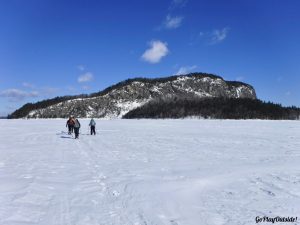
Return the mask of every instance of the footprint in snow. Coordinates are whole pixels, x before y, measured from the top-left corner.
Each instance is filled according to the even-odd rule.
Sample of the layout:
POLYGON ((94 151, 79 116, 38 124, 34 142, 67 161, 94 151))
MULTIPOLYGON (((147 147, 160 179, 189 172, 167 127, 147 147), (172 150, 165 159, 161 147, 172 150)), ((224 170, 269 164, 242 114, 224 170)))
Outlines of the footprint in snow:
POLYGON ((117 197, 120 195, 120 192, 119 192, 115 190, 114 189, 113 194, 116 198, 117 197))

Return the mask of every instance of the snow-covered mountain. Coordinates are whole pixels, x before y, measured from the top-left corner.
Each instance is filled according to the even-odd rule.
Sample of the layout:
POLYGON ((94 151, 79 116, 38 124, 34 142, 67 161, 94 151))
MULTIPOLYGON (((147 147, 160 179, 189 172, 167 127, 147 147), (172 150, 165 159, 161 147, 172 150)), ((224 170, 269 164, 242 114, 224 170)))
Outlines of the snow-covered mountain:
POLYGON ((27 113, 22 117, 33 118, 54 118, 58 117, 63 118, 72 115, 79 117, 114 118, 121 117, 128 112, 142 105, 155 98, 170 97, 190 98, 197 97, 215 97, 238 98, 247 98, 256 99, 256 94, 254 88, 250 85, 240 82, 226 81, 221 77, 209 74, 197 73, 175 76, 165 78, 151 79, 139 78, 127 80, 113 86, 101 92, 83 97, 66 100, 44 107, 36 107, 27 113))

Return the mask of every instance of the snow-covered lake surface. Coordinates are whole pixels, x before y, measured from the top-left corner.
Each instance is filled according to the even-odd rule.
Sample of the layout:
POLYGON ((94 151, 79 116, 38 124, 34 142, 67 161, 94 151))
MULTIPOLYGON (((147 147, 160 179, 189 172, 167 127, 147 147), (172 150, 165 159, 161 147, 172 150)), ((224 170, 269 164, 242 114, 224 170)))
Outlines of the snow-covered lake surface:
POLYGON ((79 140, 74 139, 66 133, 65 120, 0 120, 0 225, 7 225, 141 225, 222 225, 255 224, 256 216, 294 216, 300 218, 300 121, 248 121, 216 120, 97 120, 97 136, 88 135, 88 120, 81 120, 82 127, 79 140))

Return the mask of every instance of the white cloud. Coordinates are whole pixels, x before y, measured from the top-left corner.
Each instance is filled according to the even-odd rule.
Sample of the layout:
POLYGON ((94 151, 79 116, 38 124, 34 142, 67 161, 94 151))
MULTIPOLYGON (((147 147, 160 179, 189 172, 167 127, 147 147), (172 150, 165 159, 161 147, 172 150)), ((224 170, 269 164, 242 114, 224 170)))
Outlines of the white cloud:
POLYGON ((167 15, 166 20, 164 22, 164 27, 167 29, 175 29, 181 26, 183 18, 184 17, 180 16, 173 17, 169 15, 167 15))
POLYGON ((0 93, 0 97, 4 97, 9 98, 14 101, 20 101, 28 97, 38 97, 39 93, 36 91, 34 91, 28 92, 17 89, 8 89, 1 92, 0 93))
POLYGON ((28 82, 24 82, 23 81, 22 86, 28 88, 32 88, 30 89, 34 88, 34 85, 28 82))
POLYGON ((181 8, 185 7, 188 1, 189 0, 172 0, 171 4, 169 8, 169 10, 174 10, 176 8, 181 8))
POLYGON ((191 66, 180 67, 176 74, 177 75, 184 75, 189 73, 196 69, 198 67, 195 65, 191 66))
POLYGON ((192 36, 191 38, 190 45, 192 45, 196 44, 200 41, 203 42, 208 45, 214 45, 223 42, 228 36, 230 29, 229 27, 225 27, 221 29, 217 29, 210 31, 202 31, 197 34, 192 36))
POLYGON ((78 77, 78 81, 79 83, 90 82, 92 79, 93 81, 93 74, 89 72, 88 72, 84 74, 83 74, 78 77))
POLYGON ((144 61, 151 63, 159 63, 162 58, 166 56, 169 52, 167 45, 167 43, 164 43, 158 40, 154 41, 149 42, 150 48, 145 51, 141 57, 144 61))
POLYGON ((211 31, 210 38, 210 44, 216 44, 221 42, 226 39, 227 36, 230 29, 227 27, 226 27, 222 29, 217 29, 212 32, 211 31))

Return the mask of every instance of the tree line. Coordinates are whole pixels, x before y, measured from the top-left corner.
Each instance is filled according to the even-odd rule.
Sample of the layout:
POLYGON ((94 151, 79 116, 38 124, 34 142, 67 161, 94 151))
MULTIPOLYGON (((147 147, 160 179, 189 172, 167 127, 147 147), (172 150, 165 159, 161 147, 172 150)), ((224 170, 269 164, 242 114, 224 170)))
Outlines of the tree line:
POLYGON ((266 102, 256 99, 257 100, 242 98, 175 98, 162 98, 150 101, 144 105, 129 112, 122 117, 126 119, 139 118, 178 118, 193 117, 217 119, 258 119, 281 120, 293 120, 300 119, 300 109, 294 106, 290 107, 284 107, 281 105, 270 102, 266 102))

